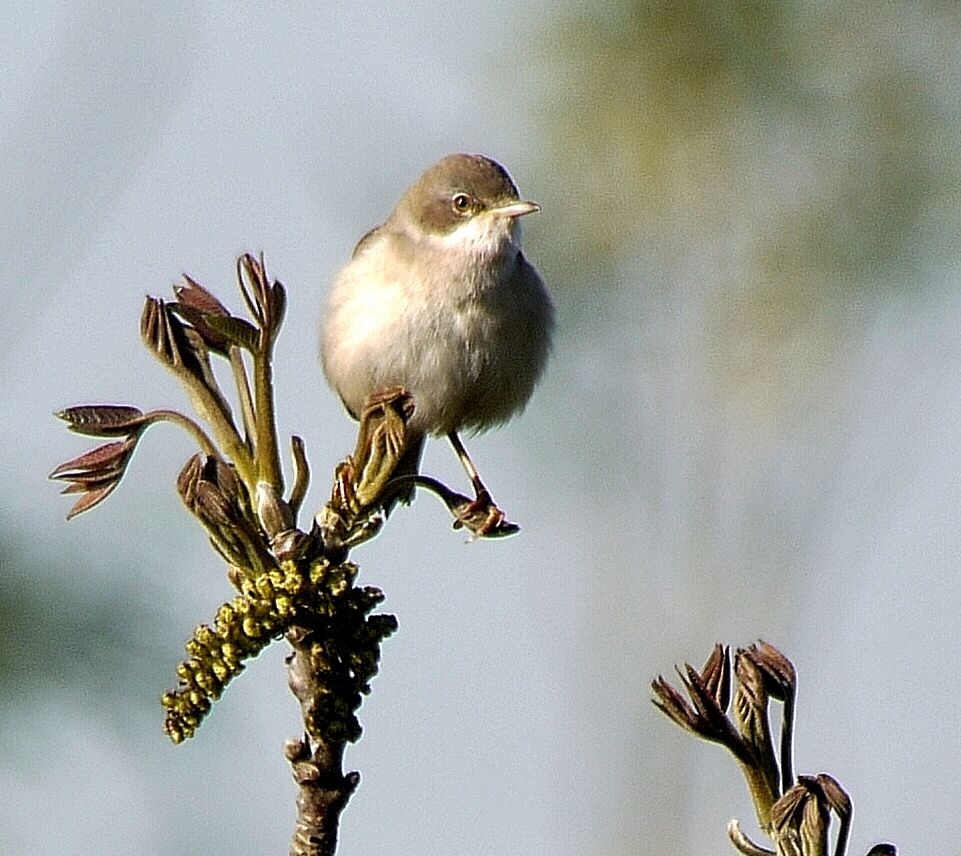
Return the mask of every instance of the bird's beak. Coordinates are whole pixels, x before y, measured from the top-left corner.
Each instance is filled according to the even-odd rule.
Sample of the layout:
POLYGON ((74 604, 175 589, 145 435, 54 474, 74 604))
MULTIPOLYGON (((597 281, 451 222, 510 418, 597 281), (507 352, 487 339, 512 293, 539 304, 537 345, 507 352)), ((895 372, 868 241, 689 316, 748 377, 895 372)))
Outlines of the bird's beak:
POLYGON ((537 203, 529 201, 516 201, 502 206, 490 209, 490 213, 499 216, 515 218, 540 211, 541 207, 537 203))

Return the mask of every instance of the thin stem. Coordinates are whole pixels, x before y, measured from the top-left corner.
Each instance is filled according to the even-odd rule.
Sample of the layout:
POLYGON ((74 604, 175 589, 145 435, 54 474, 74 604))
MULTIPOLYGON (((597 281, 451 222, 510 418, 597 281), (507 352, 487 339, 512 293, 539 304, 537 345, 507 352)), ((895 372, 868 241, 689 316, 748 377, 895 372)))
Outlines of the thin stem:
POLYGON ((309 465, 306 456, 304 443, 301 437, 295 435, 291 437, 291 441, 294 475, 294 481, 288 503, 295 516, 298 514, 309 485, 310 475, 309 465))
POLYGON ((850 819, 842 819, 835 850, 835 856, 846 856, 847 852, 847 845, 850 829, 850 819))
POLYGON ((195 409, 210 425, 226 454, 234 464, 249 491, 253 492, 256 487, 256 471, 253 459, 243 439, 237 431, 232 420, 216 396, 212 394, 209 388, 191 374, 183 371, 179 375, 190 396, 195 409))
POLYGON ((222 460, 222 456, 214 443, 198 423, 178 411, 163 409, 157 409, 144 414, 144 425, 151 424, 163 421, 179 426, 189 433, 197 442, 200 448, 207 456, 222 460))
POLYGON ((237 389, 245 435, 246 445, 251 452, 255 449, 257 444, 255 415, 249 381, 241 349, 232 345, 229 349, 228 358, 233 372, 235 383, 237 389))
POLYGON ((258 481, 264 481, 274 487, 278 495, 282 495, 284 490, 283 478, 279 455, 275 426, 271 358, 271 345, 268 337, 262 329, 261 334, 261 348, 254 355, 254 384, 257 446, 256 455, 258 481))
POLYGON ((851 826, 852 820, 852 814, 849 810, 847 813, 839 813, 839 830, 834 853, 834 856, 846 856, 851 826))
POLYGON ((792 689, 786 695, 782 712, 782 718, 780 748, 780 758, 782 793, 786 793, 794 785, 793 758, 793 734, 795 714, 795 697, 792 689))

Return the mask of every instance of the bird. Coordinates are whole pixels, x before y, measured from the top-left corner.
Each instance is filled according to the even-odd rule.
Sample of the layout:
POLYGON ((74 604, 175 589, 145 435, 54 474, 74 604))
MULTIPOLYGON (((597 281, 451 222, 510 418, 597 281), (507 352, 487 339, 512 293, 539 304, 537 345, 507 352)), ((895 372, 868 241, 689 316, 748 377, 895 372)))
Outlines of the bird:
POLYGON ((327 381, 354 420, 360 418, 367 402, 384 390, 403 389, 414 406, 407 422, 405 451, 393 471, 397 494, 383 503, 387 511, 398 498, 408 503, 413 495, 410 479, 417 474, 426 437, 447 437, 472 482, 477 506, 493 503, 459 435, 474 435, 506 422, 525 408, 547 364, 556 323, 554 303, 544 281, 522 252, 520 219, 541 209, 537 203, 522 199, 514 181, 501 163, 481 154, 455 153, 432 165, 408 188, 384 223, 366 232, 332 283, 321 325, 320 346, 322 368, 327 381))

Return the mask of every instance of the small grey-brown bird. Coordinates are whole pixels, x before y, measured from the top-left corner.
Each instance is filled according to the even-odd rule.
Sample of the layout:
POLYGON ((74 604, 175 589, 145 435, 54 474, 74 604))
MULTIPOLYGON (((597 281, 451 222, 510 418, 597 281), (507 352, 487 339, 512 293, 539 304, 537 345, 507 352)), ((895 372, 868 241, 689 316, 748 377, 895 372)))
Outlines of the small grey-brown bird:
POLYGON ((405 193, 386 222, 367 233, 358 243, 349 262, 340 271, 331 290, 321 332, 321 356, 325 376, 352 416, 358 419, 369 396, 385 389, 401 387, 411 394, 414 409, 407 425, 408 445, 395 475, 416 475, 425 436, 447 436, 468 473, 479 499, 491 500, 459 438, 459 432, 478 433, 504 422, 524 408, 544 370, 550 349, 555 314, 551 298, 541 278, 521 251, 519 218, 539 210, 538 204, 522 200, 512 179, 501 165, 480 154, 451 154, 427 170, 405 193))

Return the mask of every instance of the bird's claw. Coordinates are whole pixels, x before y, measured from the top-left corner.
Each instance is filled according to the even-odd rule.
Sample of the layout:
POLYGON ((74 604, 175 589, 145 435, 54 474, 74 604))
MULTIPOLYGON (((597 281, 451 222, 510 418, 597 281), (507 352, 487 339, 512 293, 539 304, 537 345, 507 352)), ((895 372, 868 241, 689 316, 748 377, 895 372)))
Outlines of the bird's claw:
POLYGON ((467 528, 474 536, 487 538, 504 537, 515 533, 521 529, 518 525, 507 520, 505 514, 493 501, 489 493, 485 491, 472 500, 464 497, 450 509, 455 518, 452 529, 467 528))
POLYGON ((428 476, 419 475, 411 478, 415 485, 433 492, 442 500, 454 518, 453 529, 465 528, 476 538, 495 538, 511 535, 521 530, 518 525, 507 520, 503 512, 493 501, 486 489, 482 491, 473 499, 452 490, 436 479, 428 476))

